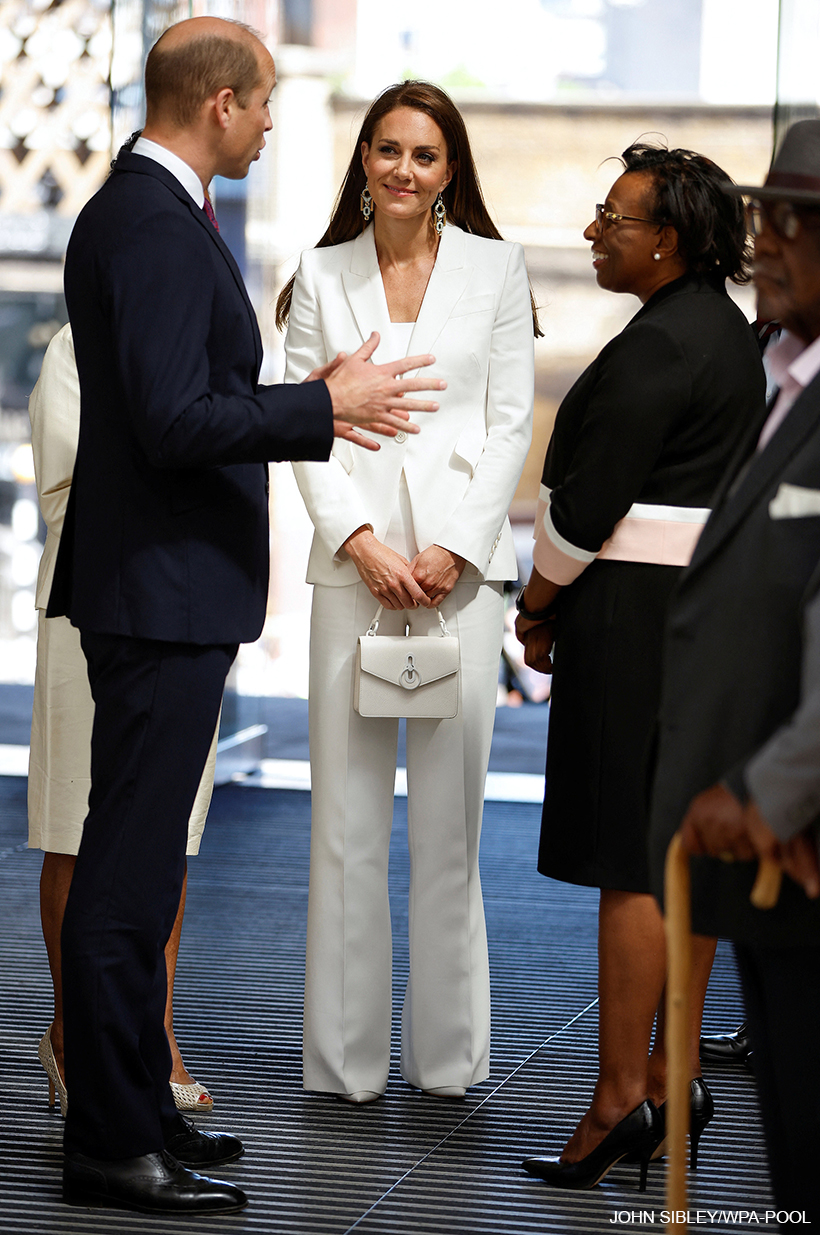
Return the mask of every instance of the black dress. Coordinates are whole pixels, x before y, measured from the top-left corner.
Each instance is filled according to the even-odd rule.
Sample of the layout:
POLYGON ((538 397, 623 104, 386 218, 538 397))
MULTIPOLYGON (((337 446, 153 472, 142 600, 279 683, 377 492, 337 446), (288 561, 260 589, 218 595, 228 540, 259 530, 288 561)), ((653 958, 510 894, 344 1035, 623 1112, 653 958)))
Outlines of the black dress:
MULTIPOLYGON (((543 483, 549 490, 552 534, 576 549, 596 554, 634 503, 706 508, 743 429, 763 412, 764 374, 753 330, 721 284, 686 275, 660 289, 580 377, 561 404, 545 462, 543 483)), ((681 567, 641 562, 595 559, 559 594, 543 814, 538 869, 543 874, 572 883, 635 892, 648 892, 647 821, 649 764, 660 693, 661 651, 666 608, 681 567)))

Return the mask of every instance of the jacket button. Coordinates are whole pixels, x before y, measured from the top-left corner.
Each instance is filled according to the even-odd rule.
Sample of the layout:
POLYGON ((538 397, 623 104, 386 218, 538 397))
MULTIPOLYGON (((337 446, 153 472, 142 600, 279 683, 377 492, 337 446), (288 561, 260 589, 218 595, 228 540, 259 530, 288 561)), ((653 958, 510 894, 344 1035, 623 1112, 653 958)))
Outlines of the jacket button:
POLYGON ((401 430, 396 433, 395 441, 400 444, 406 442, 407 434, 401 430))

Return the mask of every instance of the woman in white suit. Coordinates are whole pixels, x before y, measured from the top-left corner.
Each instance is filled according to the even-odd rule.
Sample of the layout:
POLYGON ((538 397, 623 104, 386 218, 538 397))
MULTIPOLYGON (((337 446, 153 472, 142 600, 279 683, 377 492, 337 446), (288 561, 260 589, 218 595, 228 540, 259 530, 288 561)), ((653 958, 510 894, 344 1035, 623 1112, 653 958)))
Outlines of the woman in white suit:
POLYGON ((424 418, 421 434, 399 432, 378 451, 357 451, 338 440, 329 463, 293 465, 316 530, 306 577, 315 585, 311 626, 310 733, 313 802, 304 1039, 304 1085, 359 1103, 378 1099, 388 1083, 391 1021, 391 937, 386 879, 399 722, 358 716, 352 707, 355 648, 382 604, 381 633, 438 634, 437 605, 460 646, 460 710, 456 719, 407 721, 410 975, 403 1008, 401 1071, 408 1083, 436 1096, 458 1098, 488 1076, 490 1011, 487 945, 478 864, 483 792, 493 726, 503 615, 503 581, 518 575, 507 512, 529 447, 533 396, 533 331, 539 334, 521 247, 502 241, 484 206, 463 121, 447 94, 426 82, 405 82, 385 90, 368 111, 327 232, 316 248, 304 253, 297 274, 279 298, 279 322, 288 321, 286 380, 301 381, 318 365, 379 332, 378 360, 434 352, 436 374, 447 382, 437 414, 424 418))

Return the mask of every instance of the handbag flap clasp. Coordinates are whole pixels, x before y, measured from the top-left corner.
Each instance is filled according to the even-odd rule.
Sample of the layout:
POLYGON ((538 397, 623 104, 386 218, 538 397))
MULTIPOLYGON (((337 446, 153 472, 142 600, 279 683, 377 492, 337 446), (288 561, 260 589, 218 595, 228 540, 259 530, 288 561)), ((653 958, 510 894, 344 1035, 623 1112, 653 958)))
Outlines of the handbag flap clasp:
POLYGON ((370 638, 366 635, 359 638, 360 658, 362 671, 409 690, 434 682, 458 672, 459 664, 459 647, 457 638, 451 636, 413 638, 413 651, 408 650, 407 644, 411 641, 404 637, 394 637, 370 638))

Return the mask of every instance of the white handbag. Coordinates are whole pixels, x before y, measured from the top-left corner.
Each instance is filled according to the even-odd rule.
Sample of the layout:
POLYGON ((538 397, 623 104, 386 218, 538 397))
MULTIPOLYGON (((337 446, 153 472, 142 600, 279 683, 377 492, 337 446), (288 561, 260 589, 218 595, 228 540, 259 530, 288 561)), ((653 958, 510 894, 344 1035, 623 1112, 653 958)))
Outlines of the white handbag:
POLYGON ((379 607, 366 634, 358 637, 354 687, 354 709, 364 717, 454 718, 459 712, 459 642, 457 637, 450 635, 440 611, 436 610, 441 630, 439 636, 377 636, 383 605, 379 607))

